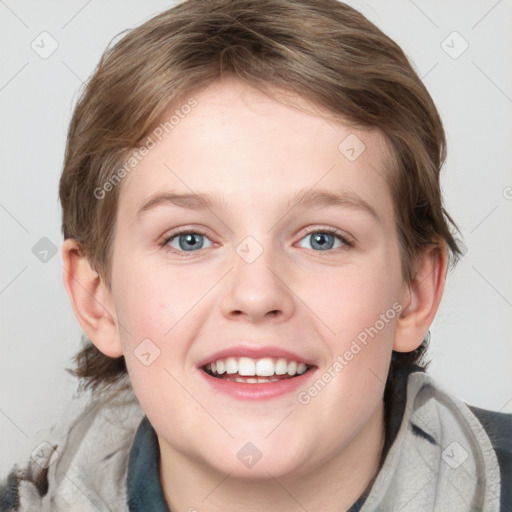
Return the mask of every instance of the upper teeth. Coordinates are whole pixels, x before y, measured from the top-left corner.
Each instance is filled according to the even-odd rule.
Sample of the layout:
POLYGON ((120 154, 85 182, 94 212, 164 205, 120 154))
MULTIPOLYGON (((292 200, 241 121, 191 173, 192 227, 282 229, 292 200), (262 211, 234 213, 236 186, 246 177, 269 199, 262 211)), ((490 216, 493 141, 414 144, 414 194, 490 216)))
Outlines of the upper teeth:
POLYGON ((246 357, 229 357, 225 359, 220 359, 206 365, 206 368, 217 374, 234 374, 238 373, 241 376, 259 376, 263 377, 277 375, 283 375, 287 374, 291 376, 303 374, 308 369, 306 364, 288 360, 283 358, 269 358, 253 359, 246 357))

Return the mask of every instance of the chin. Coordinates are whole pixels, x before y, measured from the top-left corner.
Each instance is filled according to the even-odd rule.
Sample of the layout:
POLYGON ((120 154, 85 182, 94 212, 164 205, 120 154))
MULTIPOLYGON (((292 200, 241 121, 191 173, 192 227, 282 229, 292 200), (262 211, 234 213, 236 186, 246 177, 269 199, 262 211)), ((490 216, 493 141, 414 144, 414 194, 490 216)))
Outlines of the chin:
POLYGON ((232 439, 225 445, 217 445, 217 449, 208 453, 206 463, 221 473, 245 480, 267 480, 271 478, 281 478, 289 476, 298 476, 312 470, 311 463, 311 454, 306 453, 303 436, 298 438, 292 444, 288 436, 288 443, 284 443, 281 439, 277 438, 273 440, 255 436, 241 440, 240 438, 232 439))

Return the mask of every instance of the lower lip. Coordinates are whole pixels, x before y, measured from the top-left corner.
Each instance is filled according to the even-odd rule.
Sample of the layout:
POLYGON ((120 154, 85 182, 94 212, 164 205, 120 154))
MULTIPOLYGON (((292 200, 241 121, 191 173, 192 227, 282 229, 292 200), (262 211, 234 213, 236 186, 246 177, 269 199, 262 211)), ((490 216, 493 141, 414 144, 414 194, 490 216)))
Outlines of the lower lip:
POLYGON ((265 400, 291 393, 304 385, 309 378, 313 375, 315 369, 311 368, 302 375, 287 379, 272 382, 262 383, 245 383, 226 380, 214 377, 202 370, 199 370, 206 382, 217 391, 238 399, 255 400, 265 400))

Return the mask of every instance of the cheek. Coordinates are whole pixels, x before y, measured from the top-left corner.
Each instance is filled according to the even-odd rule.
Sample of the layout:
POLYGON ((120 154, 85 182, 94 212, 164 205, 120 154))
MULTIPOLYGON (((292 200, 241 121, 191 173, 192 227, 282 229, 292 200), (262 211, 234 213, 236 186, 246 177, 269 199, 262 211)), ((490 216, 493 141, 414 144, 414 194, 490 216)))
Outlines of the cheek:
POLYGON ((210 284, 189 272, 186 279, 160 266, 148 264, 139 267, 136 263, 126 261, 126 278, 117 280, 115 301, 118 321, 121 326, 119 330, 123 346, 123 351, 130 379, 139 401, 150 419, 156 419, 163 409, 172 415, 182 414, 192 418, 198 413, 194 411, 195 404, 180 385, 187 387, 185 368, 190 341, 194 339, 196 326, 200 324, 196 315, 198 308, 194 308, 210 284), (174 397, 169 402, 169 396, 174 397))
POLYGON ((336 404, 343 403, 352 414, 363 414, 377 404, 386 382, 392 350, 395 327, 401 306, 398 301, 401 281, 399 259, 394 257, 384 258, 380 257, 344 268, 337 269, 328 276, 317 275, 304 284, 301 291, 304 301, 319 319, 318 326, 322 333, 327 350, 323 373, 319 376, 330 383, 326 386, 330 389, 322 399, 329 402, 332 409, 336 410, 336 404))
POLYGON ((179 398, 184 393, 179 383, 189 386, 186 381, 191 376, 191 363, 188 357, 190 347, 204 323, 204 304, 202 300, 215 283, 215 275, 203 273, 186 271, 182 268, 172 269, 160 263, 147 262, 139 265, 135 259, 125 262, 125 273, 119 265, 119 275, 127 276, 117 281, 115 301, 118 321, 121 326, 119 330, 128 372, 139 399, 150 408, 166 407, 164 395, 169 392, 182 407, 192 407, 190 403, 183 404, 179 398))
POLYGON ((126 278, 118 281, 115 300, 118 319, 126 328, 124 335, 125 340, 135 344, 140 338, 149 337, 159 345, 166 339, 173 335, 174 330, 184 319, 187 323, 193 315, 195 306, 211 285, 211 279, 205 279, 197 273, 189 272, 184 273, 178 269, 171 272, 161 265, 154 266, 147 264, 143 266, 131 265, 129 273, 125 272, 126 278))
POLYGON ((341 340, 354 339, 361 332, 377 324, 378 331, 389 330, 387 328, 396 315, 393 306, 398 301, 401 281, 399 266, 390 262, 383 262, 375 261, 370 264, 364 263, 338 269, 328 274, 321 275, 317 274, 303 278, 300 287, 296 287, 297 294, 310 309, 325 326, 332 337, 341 340), (384 320, 386 329, 382 328, 384 320), (383 321, 382 315, 386 316, 383 321))

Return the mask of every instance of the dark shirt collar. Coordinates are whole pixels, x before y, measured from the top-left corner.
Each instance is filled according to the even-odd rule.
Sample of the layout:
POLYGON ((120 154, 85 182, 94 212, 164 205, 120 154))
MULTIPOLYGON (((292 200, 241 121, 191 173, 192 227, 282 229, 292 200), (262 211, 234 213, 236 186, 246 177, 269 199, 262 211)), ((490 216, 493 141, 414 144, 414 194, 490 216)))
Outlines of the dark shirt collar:
POLYGON ((159 477, 159 465, 160 455, 158 441, 156 433, 146 416, 144 416, 136 432, 129 457, 127 484, 128 507, 130 512, 146 512, 150 510, 153 512, 170 512, 165 501, 159 477))

